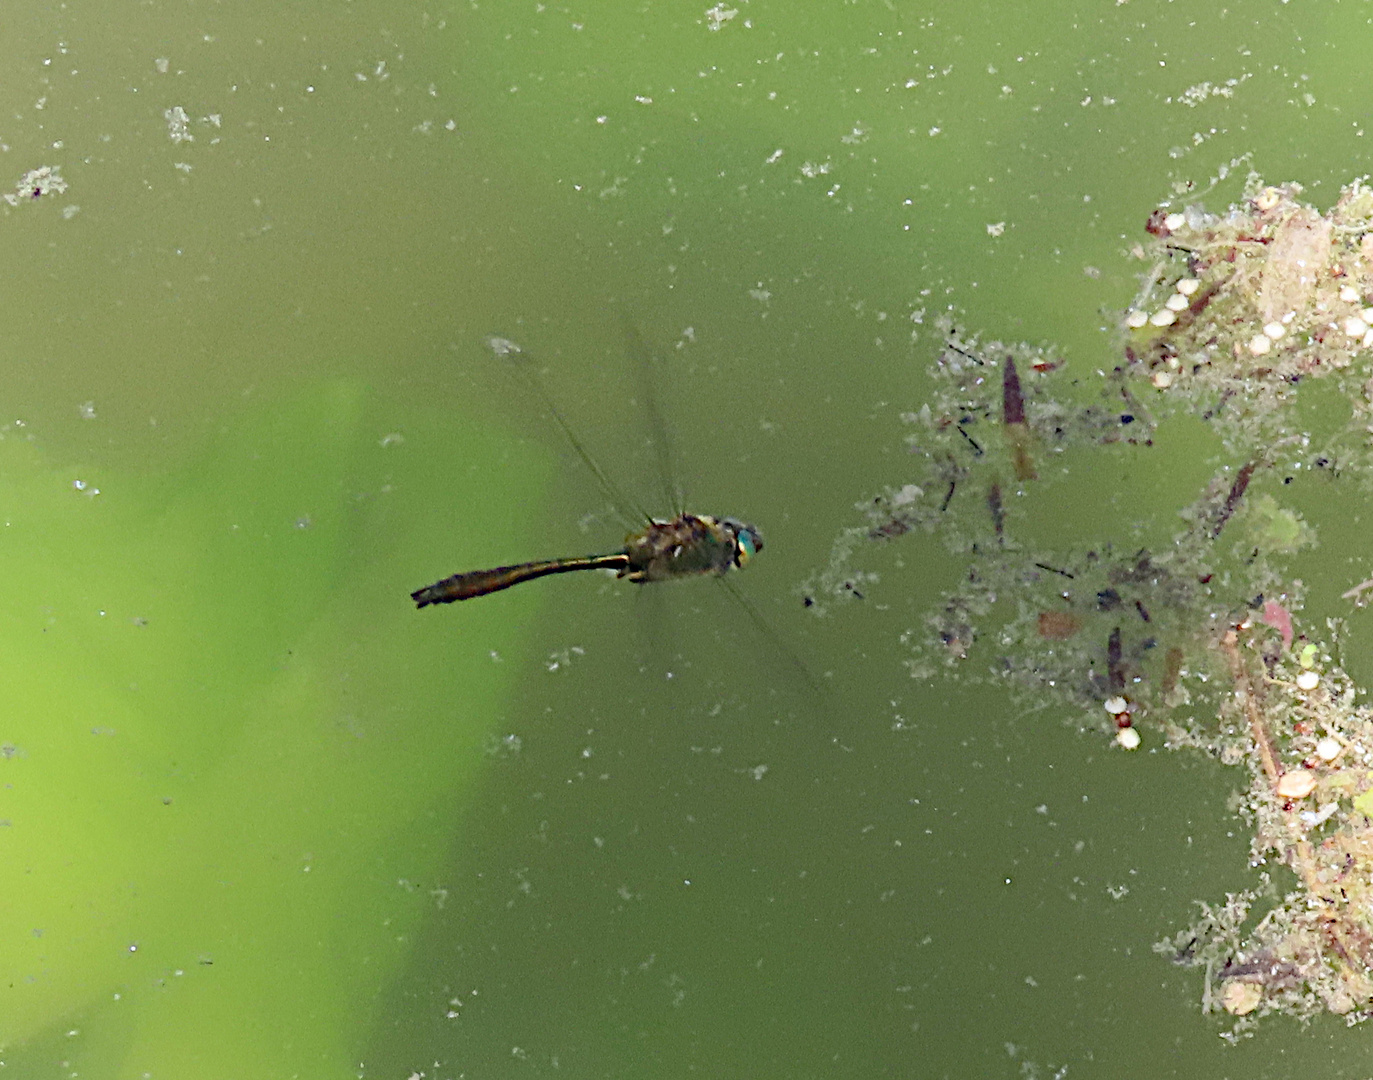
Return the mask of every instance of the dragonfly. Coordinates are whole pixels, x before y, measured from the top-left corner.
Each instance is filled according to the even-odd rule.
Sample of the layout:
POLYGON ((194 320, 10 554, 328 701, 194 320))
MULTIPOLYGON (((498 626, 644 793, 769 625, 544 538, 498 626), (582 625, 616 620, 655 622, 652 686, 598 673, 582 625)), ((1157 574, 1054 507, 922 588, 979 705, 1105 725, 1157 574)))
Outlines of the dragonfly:
MULTIPOLYGON (((417 608, 468 600, 550 575, 595 570, 613 571, 617 577, 638 584, 704 576, 719 577, 744 567, 764 546, 759 529, 736 518, 682 512, 667 521, 641 512, 645 524, 626 536, 622 549, 606 553, 538 560, 457 573, 410 593, 417 608)), ((589 467, 612 502, 624 506, 623 497, 577 437, 574 431, 532 374, 524 374, 583 462, 589 467)), ((498 357, 514 357, 518 363, 523 349, 508 339, 492 337, 486 343, 498 357)), ((660 423, 655 443, 665 487, 671 490, 666 471, 668 456, 665 430, 660 423)), ((744 598, 732 589, 737 600, 748 606, 744 598)), ((656 411, 651 393, 647 396, 650 407, 656 411)))
POLYGON ((721 575, 744 566, 764 545, 758 529, 736 519, 684 513, 668 521, 650 518, 645 528, 627 535, 624 548, 610 553, 532 561, 505 566, 457 573, 410 594, 418 608, 470 599, 505 589, 524 582, 549 575, 590 570, 610 570, 636 584, 707 575, 721 575))

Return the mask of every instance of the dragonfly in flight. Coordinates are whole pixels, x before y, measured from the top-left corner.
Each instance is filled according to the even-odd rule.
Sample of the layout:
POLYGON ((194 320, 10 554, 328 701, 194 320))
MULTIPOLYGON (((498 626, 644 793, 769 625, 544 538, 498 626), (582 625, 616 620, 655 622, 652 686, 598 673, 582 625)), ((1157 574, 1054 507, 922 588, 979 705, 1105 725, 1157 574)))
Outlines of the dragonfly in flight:
MULTIPOLYGON (((626 536, 622 549, 601 554, 546 559, 457 573, 411 593, 417 608, 472 599, 550 575, 591 570, 610 570, 620 577, 639 584, 699 576, 721 576, 744 566, 764 547, 759 529, 736 518, 682 512, 670 519, 658 519, 643 513, 644 525, 626 536)), ((625 502, 531 373, 524 373, 584 463, 590 468, 613 503, 625 502)), ((522 361, 522 348, 507 339, 492 337, 486 342, 497 356, 522 361)), ((660 449, 660 466, 666 468, 666 450, 660 449)))

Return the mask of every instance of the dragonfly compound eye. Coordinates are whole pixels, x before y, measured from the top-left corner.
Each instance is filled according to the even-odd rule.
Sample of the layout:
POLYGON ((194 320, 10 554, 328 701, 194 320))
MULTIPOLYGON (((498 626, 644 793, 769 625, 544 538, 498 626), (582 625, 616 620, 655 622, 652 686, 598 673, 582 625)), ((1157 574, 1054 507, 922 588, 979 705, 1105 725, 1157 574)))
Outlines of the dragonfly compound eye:
POLYGON ((736 565, 740 567, 746 564, 748 560, 764 547, 761 535, 755 527, 733 519, 726 519, 724 523, 734 534, 736 542, 736 565))

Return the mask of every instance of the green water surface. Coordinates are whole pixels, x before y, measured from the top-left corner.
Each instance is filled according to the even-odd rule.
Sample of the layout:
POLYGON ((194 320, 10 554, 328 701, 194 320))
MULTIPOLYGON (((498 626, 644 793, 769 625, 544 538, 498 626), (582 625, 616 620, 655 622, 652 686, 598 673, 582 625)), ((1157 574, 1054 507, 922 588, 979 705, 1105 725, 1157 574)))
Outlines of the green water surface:
MULTIPOLYGON (((902 641, 959 568, 925 537, 875 550, 869 599, 814 619, 798 593, 860 501, 911 478, 899 414, 920 408, 940 312, 1001 337, 1056 341, 1084 377, 1113 362, 1111 330, 1140 270, 1123 255, 1171 184, 1231 175, 1215 205, 1234 197, 1247 168, 1304 183, 1316 203, 1366 167, 1365 4, 739 2, 735 4, 352 3, 223 5, 34 5, 5 15, 0 190, 42 165, 58 166, 68 190, 0 208, 6 330, 0 341, 0 557, 8 600, 0 612, 0 1054, 7 1075, 30 1077, 736 1077, 1367 1076, 1373 1066, 1362 1029, 1274 1022, 1234 1049, 1199 1007, 1200 980, 1149 951, 1191 918, 1191 901, 1247 885, 1247 827, 1225 809, 1233 778, 1212 762, 1148 752, 1128 757, 984 681, 913 682, 902 641), (495 332, 524 346, 561 409, 630 498, 664 512, 645 420, 645 383, 625 325, 656 349, 660 400, 691 509, 756 521, 768 545, 738 584, 771 629, 766 634, 711 581, 639 590, 596 574, 552 579, 466 605, 414 612, 408 591, 460 569, 616 547, 624 527, 541 407, 482 345, 495 332)), ((1143 459, 1116 456, 1039 526, 1072 542, 1170 515, 1192 499, 1210 443, 1189 435, 1143 459)), ((1356 534, 1325 565, 1364 577, 1356 534)))

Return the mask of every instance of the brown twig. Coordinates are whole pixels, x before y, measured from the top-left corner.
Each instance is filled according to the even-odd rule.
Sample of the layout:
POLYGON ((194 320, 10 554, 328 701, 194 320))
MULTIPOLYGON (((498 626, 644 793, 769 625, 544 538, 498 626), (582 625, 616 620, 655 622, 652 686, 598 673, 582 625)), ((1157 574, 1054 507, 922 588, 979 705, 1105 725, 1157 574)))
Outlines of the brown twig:
POLYGON ((1336 967, 1347 989, 1358 998, 1368 995, 1369 981, 1360 969, 1369 967, 1371 949, 1367 940, 1368 936, 1356 922, 1351 922, 1339 891, 1321 879, 1316 852, 1306 836, 1298 815, 1289 802, 1277 795, 1277 785, 1283 774, 1263 717, 1262 703, 1257 694, 1238 646, 1238 632, 1232 626, 1221 639, 1220 646, 1229 664, 1236 698, 1241 704, 1274 794, 1281 801, 1291 843, 1286 852, 1286 861, 1301 879, 1310 895, 1324 903, 1324 909, 1312 912, 1337 959, 1336 967))
POLYGON ((1238 635, 1235 627, 1230 627, 1221 639, 1220 646, 1228 661, 1237 699, 1240 701, 1260 755, 1265 772, 1275 787, 1283 774, 1279 765, 1259 707, 1259 703, 1252 689, 1244 662, 1238 648, 1238 635))

